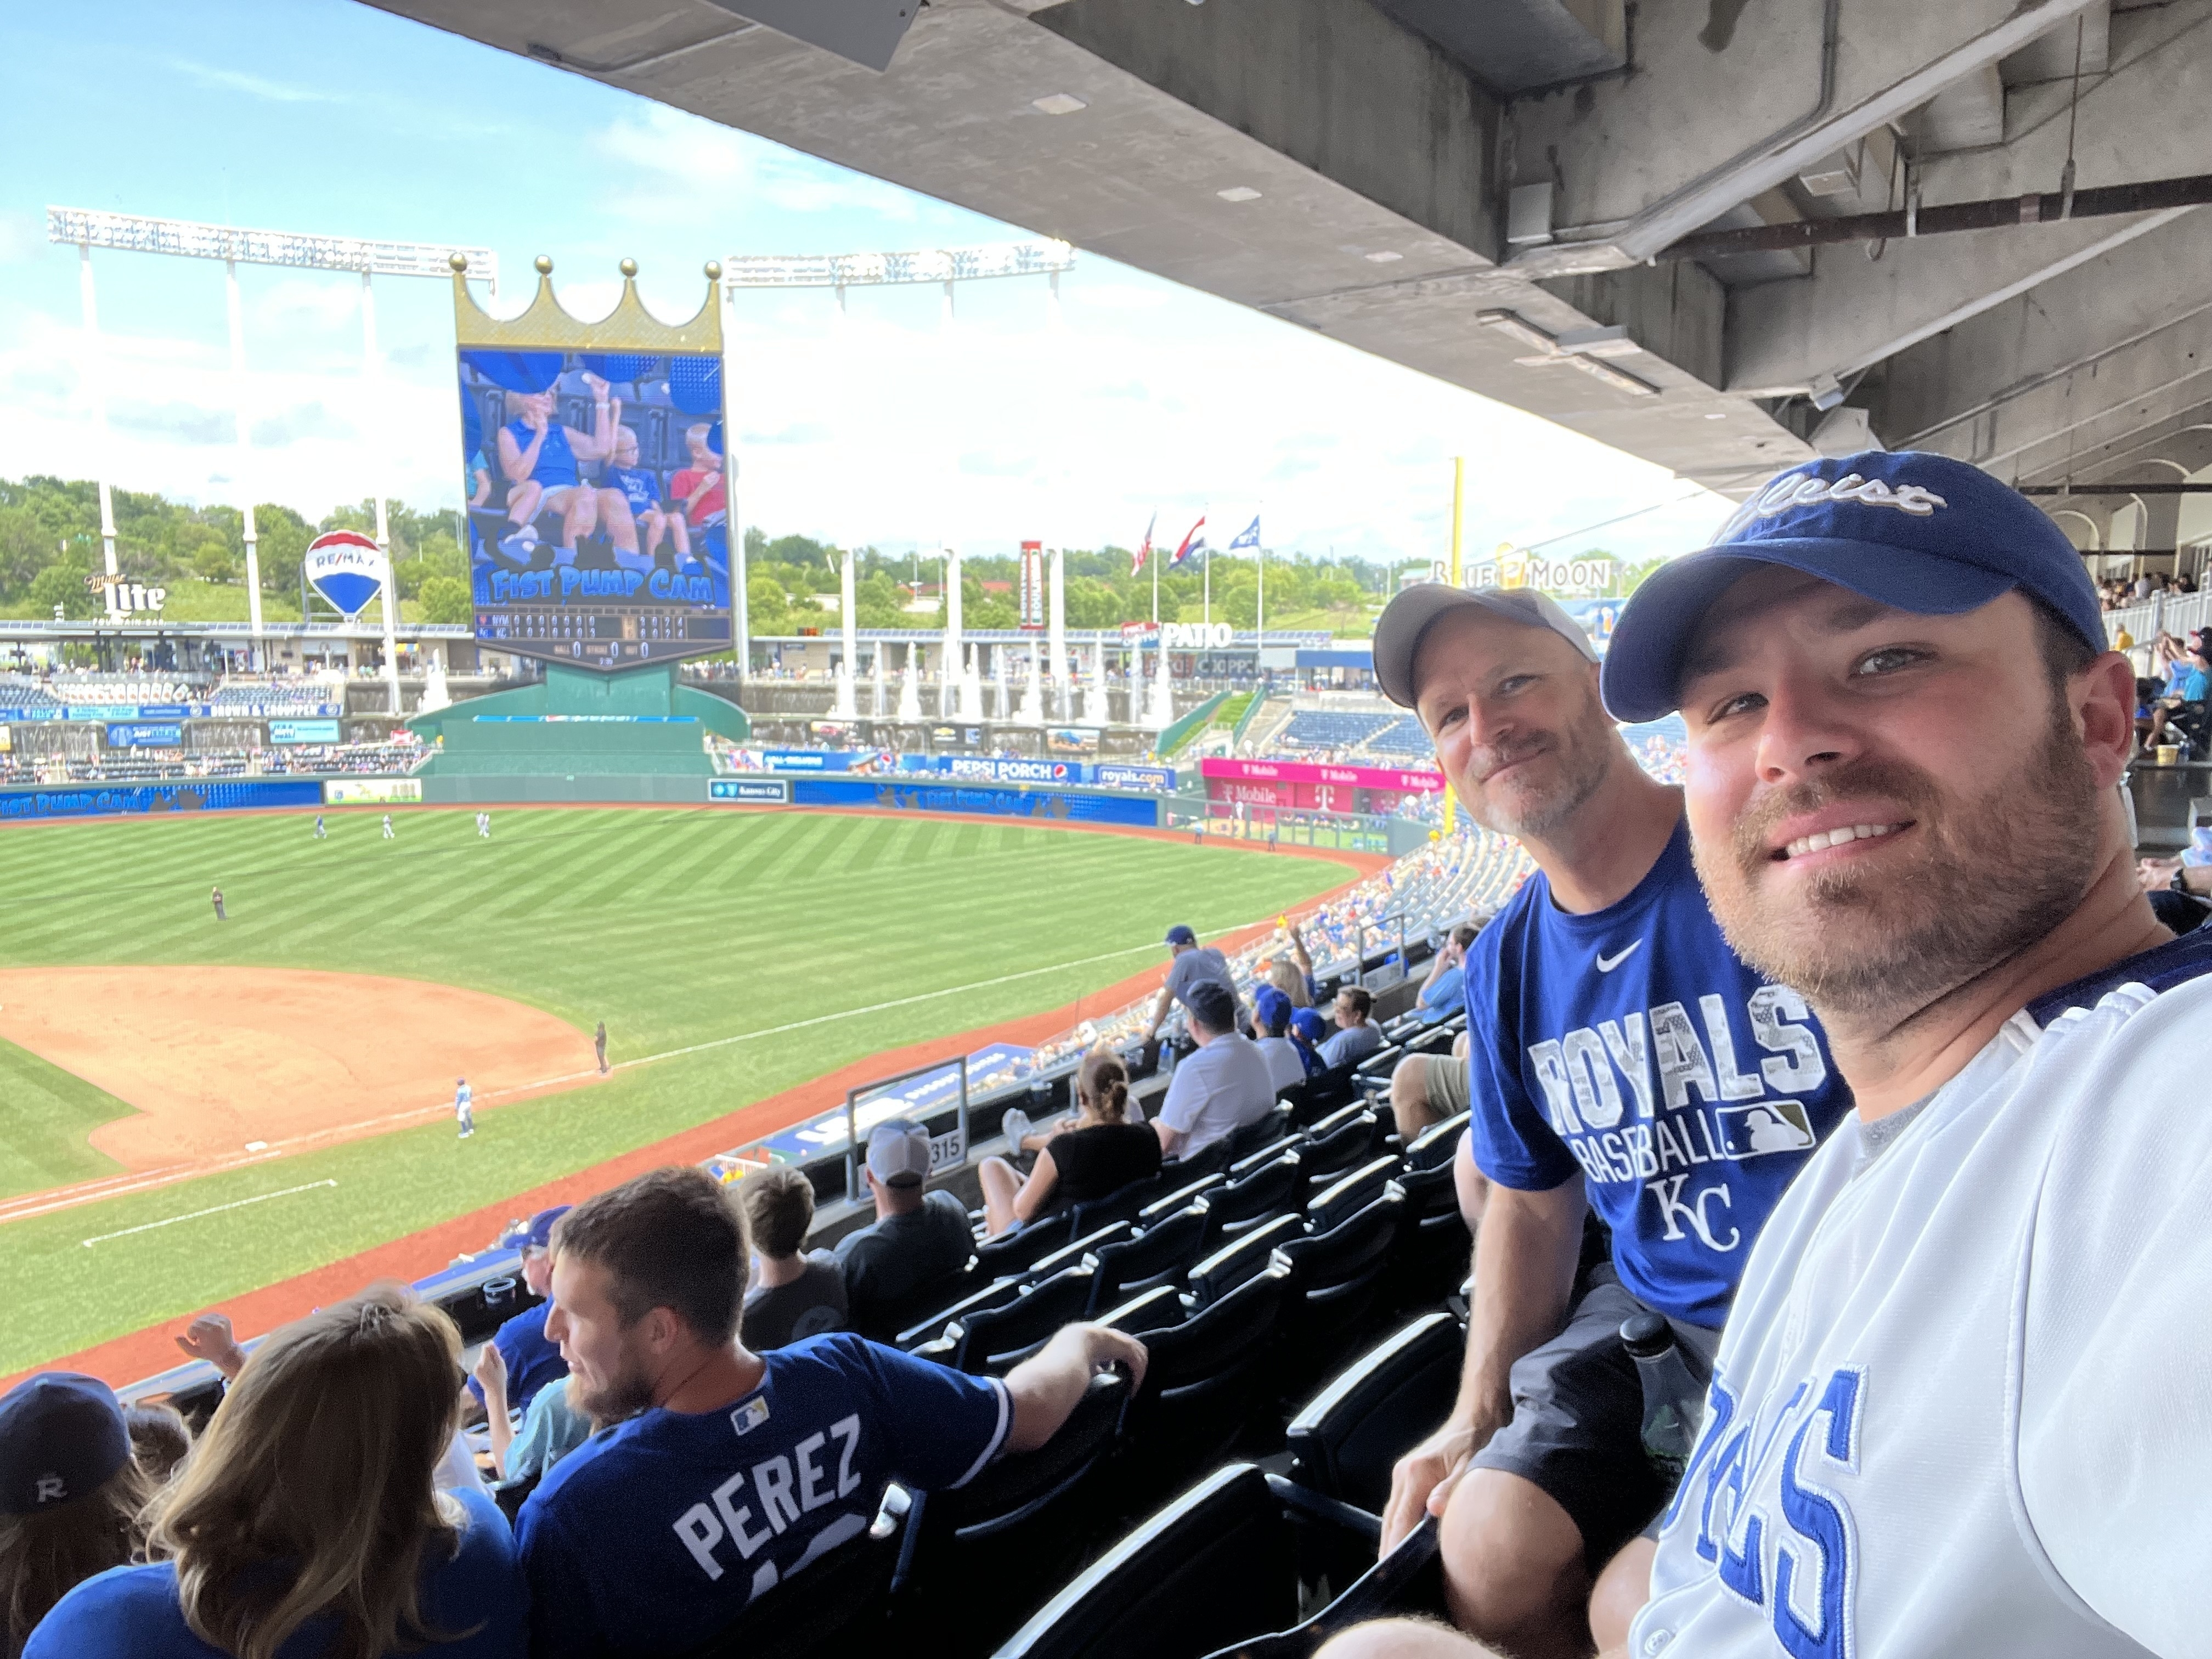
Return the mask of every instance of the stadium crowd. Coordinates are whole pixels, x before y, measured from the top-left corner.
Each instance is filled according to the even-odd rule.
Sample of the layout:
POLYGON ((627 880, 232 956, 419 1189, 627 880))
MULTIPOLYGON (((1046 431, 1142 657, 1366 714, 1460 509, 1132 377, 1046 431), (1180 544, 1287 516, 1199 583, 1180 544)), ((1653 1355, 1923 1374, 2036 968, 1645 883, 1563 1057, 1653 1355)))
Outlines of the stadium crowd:
MULTIPOLYGON (((1307 1428, 1368 1385, 1376 1412, 1326 1451, 1396 1455, 1367 1512, 1310 1488, 1303 1535, 1347 1525, 1374 1567, 1290 1644, 1328 1659, 1604 1659, 2201 1654, 2212 1569, 2200 1547, 2212 1383, 2193 1346, 2212 1255, 2212 1123, 2164 1104, 2203 1058, 2212 939, 2190 871, 2137 862, 2118 786, 2141 738, 2133 665, 2106 647, 2100 598, 2075 550, 2027 499, 1959 461, 1884 452, 1803 464, 1755 495, 1713 547, 1650 576, 1616 624, 1607 658, 1542 594, 1413 586, 1377 624, 1376 676, 1418 715, 1480 834, 1433 844, 1420 873, 1483 920, 1455 926, 1387 1032, 1358 973, 1407 884, 1396 871, 1236 957, 1176 926, 1163 989, 1105 1025, 1166 1063, 1143 1104, 1126 1058, 1090 1030, 1067 1118, 1006 1117, 1006 1156, 983 1164, 981 1215, 936 1188, 927 1130, 901 1118, 872 1127, 864 1164, 874 1220, 811 1255, 805 1176, 657 1170, 528 1224, 522 1260, 534 1297, 476 1357, 490 1443, 472 1456, 459 1333, 446 1315, 386 1287, 329 1306, 241 1351, 217 1315, 179 1339, 229 1379, 227 1396, 180 1459, 174 1422, 131 1420, 104 1383, 47 1372, 0 1396, 0 1612, 21 1656, 660 1655, 833 1615, 832 1566, 945 1495, 1001 1484, 1012 1515, 993 1548, 1043 1522, 1005 1472, 1069 1469, 1085 1402, 1126 1385, 1114 1428, 1180 1480, 1162 1432, 1235 1366, 1338 1364, 1372 1312, 1431 1309, 1312 1399, 1307 1428), (1651 775, 1618 724, 1681 714, 1697 764, 1680 787, 1651 775), (1382 1276, 1411 1261, 1427 1219, 1462 1298, 1376 1302, 1382 1276), (1424 1332, 1441 1393, 1382 1386, 1424 1332)), ((1228 1567, 1199 1518, 1219 1493, 1297 1486, 1248 1468, 1216 1475, 1096 1560, 1008 1651, 1206 1653, 1161 1632, 1225 1630, 1222 1609, 1313 1610, 1250 1585, 1302 1548, 1286 1522, 1228 1567)), ((1035 1606, 1038 1589, 1012 1570, 967 1575, 965 1598, 1035 1606)), ((1226 1401, 1232 1420, 1274 1398, 1256 1388, 1226 1401)))

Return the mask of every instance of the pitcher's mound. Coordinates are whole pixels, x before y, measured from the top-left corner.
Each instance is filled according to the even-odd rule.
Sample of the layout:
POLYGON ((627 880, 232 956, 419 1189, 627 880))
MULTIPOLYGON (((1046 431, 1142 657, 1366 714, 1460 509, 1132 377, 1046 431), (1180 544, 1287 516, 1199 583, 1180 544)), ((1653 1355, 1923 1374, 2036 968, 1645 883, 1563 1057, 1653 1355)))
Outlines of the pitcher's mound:
POLYGON ((443 985, 378 976, 234 967, 99 967, 0 969, 0 1035, 137 1109, 91 1133, 90 1145, 133 1171, 237 1156, 252 1144, 343 1139, 428 1119, 451 1102, 457 1078, 467 1077, 479 1106, 535 1085, 579 1081, 596 1069, 592 1042, 582 1032, 547 1013, 494 995, 443 985))

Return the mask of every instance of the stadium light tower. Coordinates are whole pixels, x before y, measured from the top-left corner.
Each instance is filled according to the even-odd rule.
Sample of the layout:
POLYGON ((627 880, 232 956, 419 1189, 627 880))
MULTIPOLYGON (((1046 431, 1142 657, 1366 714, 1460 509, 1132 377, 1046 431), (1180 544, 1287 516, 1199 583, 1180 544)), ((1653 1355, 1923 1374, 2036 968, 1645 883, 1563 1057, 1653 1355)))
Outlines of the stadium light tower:
MULTIPOLYGON (((949 335, 955 319, 955 285, 965 282, 1042 276, 1048 281, 1057 324, 1060 276, 1076 262, 1073 246, 1055 240, 952 248, 830 255, 730 255, 722 261, 724 304, 732 307, 739 290, 812 289, 833 290, 842 328, 848 289, 858 287, 941 284, 940 337, 949 335)), ((735 647, 740 677, 750 676, 750 631, 744 538, 736 514, 734 424, 726 426, 726 484, 731 513, 735 647)), ((836 707, 842 717, 855 708, 853 684, 856 646, 852 560, 858 557, 855 544, 841 581, 842 662, 836 707)), ((940 718, 945 717, 945 700, 960 676, 957 599, 948 593, 947 643, 940 684, 940 718)), ((725 353, 730 352, 735 332, 733 310, 725 314, 725 353)), ((947 589, 958 581, 957 555, 947 559, 947 589)), ((725 386, 737 383, 726 361, 725 386)), ((940 544, 950 556, 949 538, 940 535, 940 544)))
MULTIPOLYGON (((117 615, 118 573, 108 468, 106 401, 91 258, 93 248, 222 260, 224 264, 240 477, 238 484, 246 563, 252 659, 256 668, 264 667, 262 613, 245 378, 242 311, 236 275, 239 263, 301 269, 358 272, 362 282, 365 386, 373 413, 381 413, 382 372, 377 342, 372 277, 378 275, 451 280, 453 256, 464 257, 469 276, 488 279, 497 294, 497 256, 489 249, 316 235, 49 205, 49 241, 78 246, 88 359, 88 390, 100 442, 97 472, 109 614, 117 615)), ((384 646, 391 713, 399 713, 396 635, 397 587, 391 565, 387 501, 380 480, 373 479, 376 542, 386 554, 384 646)))

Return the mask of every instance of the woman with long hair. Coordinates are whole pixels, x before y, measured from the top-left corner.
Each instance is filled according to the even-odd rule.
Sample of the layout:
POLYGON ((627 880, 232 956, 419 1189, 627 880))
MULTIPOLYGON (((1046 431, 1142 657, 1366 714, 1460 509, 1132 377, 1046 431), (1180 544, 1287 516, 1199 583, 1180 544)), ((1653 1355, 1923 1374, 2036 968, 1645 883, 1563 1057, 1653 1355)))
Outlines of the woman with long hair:
POLYGON ((151 1565, 117 1568, 76 1586, 33 1633, 23 1659, 370 1659, 426 1650, 454 1659, 520 1659, 526 1646, 526 1592, 505 1518, 481 1492, 441 1492, 433 1475, 453 1432, 462 1385, 459 1334, 449 1317, 392 1286, 380 1286, 277 1330, 252 1353, 187 1460, 149 1506, 151 1565))
POLYGON ((1077 1073, 1076 1091, 1079 1110, 1073 1126, 1055 1126, 1026 1181, 1008 1160, 995 1156, 983 1159, 979 1167, 988 1235, 994 1237, 1050 1209, 1103 1198, 1132 1182, 1152 1176, 1161 1165, 1158 1136, 1144 1124, 1127 1121, 1128 1077, 1122 1061, 1113 1051, 1102 1046, 1087 1052, 1077 1073))
POLYGON ((34 1626, 74 1585, 136 1559, 144 1543, 139 1513, 151 1486, 135 1462, 124 1414, 111 1389, 88 1376, 56 1372, 33 1376, 0 1399, 0 1654, 16 1659, 34 1626))

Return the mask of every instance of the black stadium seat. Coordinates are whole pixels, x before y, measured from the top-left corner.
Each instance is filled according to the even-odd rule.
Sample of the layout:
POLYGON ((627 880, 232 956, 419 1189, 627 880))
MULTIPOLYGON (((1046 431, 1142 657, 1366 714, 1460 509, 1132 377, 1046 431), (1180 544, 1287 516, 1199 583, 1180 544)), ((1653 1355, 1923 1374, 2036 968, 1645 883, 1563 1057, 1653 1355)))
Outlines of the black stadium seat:
POLYGON ((1218 1469, 1141 1523, 1095 1565, 1068 1585, 996 1651, 999 1659, 1195 1659, 1295 1624, 1300 1606, 1301 1531, 1330 1534, 1336 1564, 1372 1556, 1372 1540, 1338 1506, 1312 1496, 1247 1462, 1218 1469))
POLYGON ((1296 1214, 1273 1215, 1191 1267, 1187 1278, 1190 1295, 1196 1305, 1204 1306, 1219 1299, 1267 1267, 1274 1249, 1303 1234, 1303 1220, 1296 1214))
POLYGON ((1001 1374, 1045 1343, 1062 1326, 1082 1317, 1089 1305, 1094 1268, 1079 1263, 1026 1290, 1012 1300, 951 1322, 941 1337, 915 1350, 915 1353, 974 1374, 1001 1374))
POLYGON ((1292 1129, 1291 1108, 1279 1103, 1261 1118, 1233 1132, 1227 1139, 1224 1158, 1231 1166, 1255 1152, 1285 1138, 1292 1129))
POLYGON ((1316 1188, 1332 1183, 1342 1175, 1369 1162, 1383 1133, 1382 1119, 1373 1109, 1364 1107, 1335 1116, 1310 1132, 1307 1144, 1301 1151, 1308 1182, 1316 1188))
POLYGON ((1285 1346, 1295 1366, 1310 1374, 1315 1362, 1328 1363, 1336 1356, 1335 1345, 1373 1304, 1398 1237, 1405 1201, 1401 1191, 1393 1183, 1363 1209, 1328 1231, 1291 1239, 1279 1247, 1291 1267, 1291 1306, 1285 1318, 1285 1346))
POLYGON ((1159 1284, 1177 1282, 1203 1250, 1207 1230, 1205 1204, 1201 1199, 1154 1224, 1139 1236, 1110 1242, 1096 1250, 1091 1304, 1087 1311, 1092 1316, 1159 1284))
POLYGON ((1317 1192, 1306 1206, 1305 1218, 1315 1234, 1328 1232, 1381 1196, 1385 1188, 1400 1173, 1401 1160, 1385 1154, 1341 1175, 1332 1183, 1317 1192))
POLYGON ((1131 1237, 1133 1229, 1128 1221, 1121 1220, 1101 1226, 1086 1235, 1079 1235, 1073 1242, 1042 1258, 1022 1276, 1028 1283, 1038 1283, 1066 1267, 1079 1263, 1099 1249, 1131 1237))
POLYGON ((960 1281, 963 1285, 974 1286, 957 1299, 932 1308, 896 1334, 896 1346, 910 1352, 940 1337, 948 1323, 1003 1305, 1018 1296, 1022 1283, 1014 1278, 980 1283, 972 1274, 960 1281))
POLYGON ((1043 1257, 1073 1240, 1073 1212, 1063 1210, 1038 1218, 976 1247, 975 1269, 987 1279, 1022 1273, 1043 1257))
POLYGON ((682 1656, 682 1659, 858 1659, 881 1650, 889 1594, 900 1547, 895 1536, 878 1536, 878 1527, 827 1552, 793 1582, 804 1589, 782 1588, 763 1595, 714 1638, 682 1656))
POLYGON ((1469 1114, 1463 1112, 1424 1130, 1404 1152, 1408 1170, 1419 1170, 1436 1166, 1449 1167, 1456 1151, 1459 1139, 1468 1128, 1469 1114))
POLYGON ((1085 1492, 1120 1434, 1129 1401, 1128 1379, 1117 1369, 1096 1376, 1075 1412, 1049 1443, 1032 1452, 1007 1455, 989 1465, 965 1486, 916 1497, 908 1515, 891 1588, 892 1629, 872 1652, 984 1653, 1029 1614, 1088 1553, 1096 1522, 1085 1492))
POLYGON ((1210 1236, 1216 1238, 1233 1237, 1256 1225, 1302 1197, 1305 1185, 1300 1152, 1287 1151, 1231 1184, 1206 1194, 1210 1236))
POLYGON ((1135 1219, 1140 1230, 1152 1226, 1160 1219, 1180 1212, 1201 1195, 1210 1194, 1224 1184, 1224 1177, 1218 1172, 1198 1176, 1172 1188, 1167 1196, 1155 1200, 1142 1208, 1135 1219))
POLYGON ((1465 1343, 1458 1322, 1444 1312, 1433 1312, 1415 1319, 1334 1376, 1292 1420, 1285 1435, 1291 1456, 1291 1478, 1302 1486, 1378 1515, 1389 1499, 1393 1463, 1446 1417, 1456 1394, 1465 1343))

